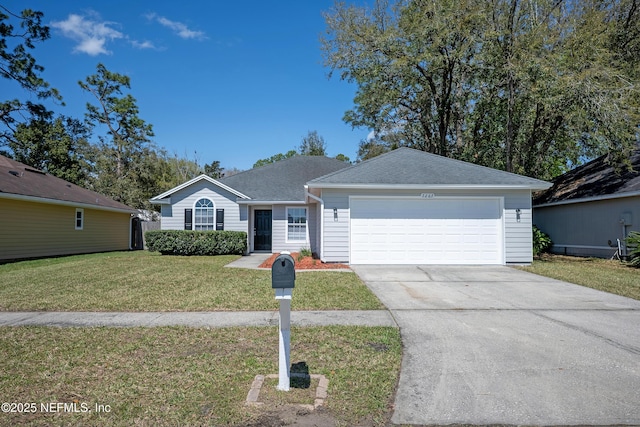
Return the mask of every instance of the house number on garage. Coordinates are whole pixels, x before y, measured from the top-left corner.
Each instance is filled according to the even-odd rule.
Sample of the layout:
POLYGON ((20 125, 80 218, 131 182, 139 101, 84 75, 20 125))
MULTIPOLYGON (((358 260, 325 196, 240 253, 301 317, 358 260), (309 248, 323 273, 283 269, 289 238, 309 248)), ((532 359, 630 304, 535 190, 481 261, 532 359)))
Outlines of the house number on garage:
POLYGON ((433 193, 421 193, 420 197, 424 199, 431 199, 435 198, 435 194, 433 193))

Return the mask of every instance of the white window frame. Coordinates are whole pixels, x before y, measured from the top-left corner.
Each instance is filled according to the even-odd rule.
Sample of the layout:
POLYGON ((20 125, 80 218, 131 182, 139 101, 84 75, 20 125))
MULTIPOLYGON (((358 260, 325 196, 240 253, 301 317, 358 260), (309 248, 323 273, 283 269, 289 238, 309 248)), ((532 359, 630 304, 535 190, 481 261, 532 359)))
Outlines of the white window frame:
POLYGON ((84 222, 84 209, 80 208, 76 208, 75 211, 74 223, 75 225, 75 230, 83 230, 84 222))
POLYGON ((193 209, 193 220, 192 229, 196 231, 214 231, 216 226, 216 212, 215 205, 214 201, 207 197, 200 197, 194 202, 193 209), (212 214, 211 218, 212 222, 210 223, 207 221, 206 223, 201 220, 198 223, 198 210, 205 211, 211 210, 212 214), (196 206, 203 200, 208 201, 212 206, 201 207, 196 206), (202 228, 204 226, 207 228, 202 228))
POLYGON ((309 211, 306 206, 302 207, 297 206, 295 207, 286 207, 286 242, 308 242, 308 234, 309 230, 308 223, 308 217, 309 211), (289 223, 289 212, 292 210, 304 210, 304 223, 289 223), (292 238, 290 236, 290 227, 298 228, 300 230, 296 232, 297 235, 304 234, 304 236, 302 239, 292 238), (301 229, 304 228, 304 231, 301 229))

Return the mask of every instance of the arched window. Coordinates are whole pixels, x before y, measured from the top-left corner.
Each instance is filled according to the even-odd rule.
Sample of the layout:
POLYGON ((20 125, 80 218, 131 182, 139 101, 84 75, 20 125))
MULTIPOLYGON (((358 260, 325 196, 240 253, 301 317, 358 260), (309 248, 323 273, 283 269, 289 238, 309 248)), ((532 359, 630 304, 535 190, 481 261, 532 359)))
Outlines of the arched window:
POLYGON ((215 219, 214 217, 215 213, 214 204, 211 200, 204 198, 198 200, 195 204, 194 209, 194 214, 195 219, 194 224, 194 230, 215 230, 215 219))

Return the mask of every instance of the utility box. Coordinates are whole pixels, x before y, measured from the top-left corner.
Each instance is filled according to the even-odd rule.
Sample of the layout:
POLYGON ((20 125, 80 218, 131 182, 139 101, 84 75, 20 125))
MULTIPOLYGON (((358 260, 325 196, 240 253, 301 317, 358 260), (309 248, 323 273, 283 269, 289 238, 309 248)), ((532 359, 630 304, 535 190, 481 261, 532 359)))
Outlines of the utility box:
POLYGON ((295 275, 294 260, 289 253, 281 253, 275 260, 272 265, 272 288, 294 288, 295 284, 295 275))

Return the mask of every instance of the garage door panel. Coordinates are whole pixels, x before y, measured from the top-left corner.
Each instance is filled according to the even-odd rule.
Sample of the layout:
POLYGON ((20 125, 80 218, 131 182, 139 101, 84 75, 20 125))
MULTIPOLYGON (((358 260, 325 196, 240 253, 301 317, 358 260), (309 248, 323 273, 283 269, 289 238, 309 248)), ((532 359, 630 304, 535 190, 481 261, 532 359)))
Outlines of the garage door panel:
POLYGON ((383 199, 355 199, 351 199, 351 263, 442 264, 502 264, 501 236, 502 220, 499 198, 477 199, 395 199, 391 202, 383 199))

